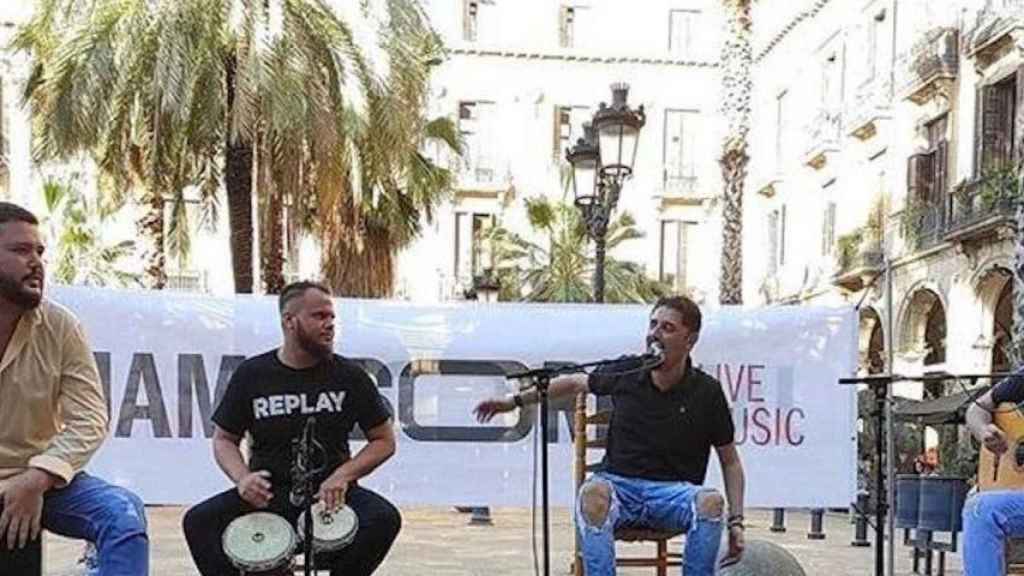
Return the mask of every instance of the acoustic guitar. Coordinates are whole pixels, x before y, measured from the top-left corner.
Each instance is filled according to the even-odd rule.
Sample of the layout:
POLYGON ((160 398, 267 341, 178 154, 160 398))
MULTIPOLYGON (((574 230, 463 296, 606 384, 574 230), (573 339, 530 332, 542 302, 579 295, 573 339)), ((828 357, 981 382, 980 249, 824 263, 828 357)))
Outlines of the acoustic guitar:
POLYGON ((1003 403, 998 406, 993 416, 993 421, 1006 435, 1008 450, 998 457, 982 445, 979 455, 978 476, 978 490, 1000 490, 1024 488, 1024 414, 1018 405, 1011 403, 1003 403))

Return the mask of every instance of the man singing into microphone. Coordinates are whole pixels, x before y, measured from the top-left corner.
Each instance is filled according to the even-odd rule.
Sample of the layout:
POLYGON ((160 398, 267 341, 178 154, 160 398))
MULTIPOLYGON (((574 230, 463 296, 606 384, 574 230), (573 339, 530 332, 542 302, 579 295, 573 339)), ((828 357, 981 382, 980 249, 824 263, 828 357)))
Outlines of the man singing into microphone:
MULTIPOLYGON (((660 366, 647 370, 639 359, 626 359, 604 371, 554 378, 549 385, 550 398, 587 392, 614 397, 614 409, 608 432, 603 470, 594 474, 582 487, 577 499, 576 516, 587 576, 612 576, 615 572, 614 530, 619 527, 643 527, 687 532, 683 571, 686 576, 709 576, 715 573, 723 526, 728 529, 729 559, 738 559, 743 550, 743 512, 744 472, 734 441, 734 426, 721 383, 692 365, 690 353, 698 339, 702 318, 698 305, 684 296, 659 299, 652 310, 646 340, 655 357, 660 357, 660 366), (711 447, 715 448, 722 469, 728 506, 719 491, 703 486, 711 447)), ((535 390, 511 397, 484 401, 475 408, 477 419, 484 423, 494 416, 537 401, 535 390)))
POLYGON ((284 287, 278 300, 285 342, 277 349, 245 360, 233 374, 212 419, 216 425, 213 440, 214 459, 236 487, 200 503, 187 512, 183 522, 186 539, 196 565, 203 576, 238 574, 222 547, 222 533, 233 520, 245 513, 263 509, 279 514, 295 525, 302 508, 290 500, 302 500, 293 485, 293 441, 302 437, 310 417, 314 417, 313 436, 325 453, 308 463, 307 468, 322 467, 323 472, 314 478, 318 497, 330 511, 347 504, 359 519, 354 542, 339 551, 317 555, 317 567, 328 566, 332 576, 362 576, 372 574, 387 554, 400 529, 401 519, 398 510, 381 496, 356 484, 395 453, 395 439, 390 415, 371 379, 359 366, 333 352, 335 312, 328 288, 314 282, 297 282, 284 287), (354 457, 349 453, 348 436, 357 423, 369 441, 354 457), (252 437, 252 456, 247 465, 238 444, 247 431, 252 437))

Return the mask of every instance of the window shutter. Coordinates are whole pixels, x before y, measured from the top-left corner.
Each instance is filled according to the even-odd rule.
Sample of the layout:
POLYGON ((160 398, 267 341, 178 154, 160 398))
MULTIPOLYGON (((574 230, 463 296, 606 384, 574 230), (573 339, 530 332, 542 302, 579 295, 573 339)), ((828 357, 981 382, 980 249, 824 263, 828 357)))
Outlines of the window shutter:
POLYGON ((936 146, 934 153, 934 198, 942 207, 943 218, 950 208, 950 195, 948 189, 948 175, 949 145, 947 140, 940 140, 936 146))
POLYGON ((914 154, 908 158, 907 171, 907 182, 908 200, 926 203, 932 202, 932 181, 934 177, 933 156, 931 153, 914 154))
POLYGON ((1022 126, 1022 115, 1018 112, 1017 108, 1024 100, 1024 64, 1016 71, 1015 91, 1011 113, 1010 123, 1011 129, 1010 147, 1013 154, 1010 159, 1013 163, 1013 166, 1017 166, 1024 158, 1024 153, 1017 144, 1017 140, 1024 134, 1024 126, 1022 126))
POLYGON ((1000 92, 996 86, 987 86, 982 89, 981 116, 981 144, 980 165, 976 175, 980 176, 995 165, 999 160, 999 155, 1002 145, 1002 134, 999 126, 1002 115, 1003 104, 1000 92))
POLYGON ((980 87, 976 89, 975 112, 974 146, 973 157, 973 171, 975 178, 980 177, 982 171, 981 167, 984 161, 983 115, 984 104, 986 93, 986 87, 980 87))
POLYGON ((1014 101, 1016 94, 1015 83, 1003 82, 998 87, 999 100, 998 117, 995 130, 998 135, 998 167, 1007 166, 1013 159, 1013 145, 1014 101))

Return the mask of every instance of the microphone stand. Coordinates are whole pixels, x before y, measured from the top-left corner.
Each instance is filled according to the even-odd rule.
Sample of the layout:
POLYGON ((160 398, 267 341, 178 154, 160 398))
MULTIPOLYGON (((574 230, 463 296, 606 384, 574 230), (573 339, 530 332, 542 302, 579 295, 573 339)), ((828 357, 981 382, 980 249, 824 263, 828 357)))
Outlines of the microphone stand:
MULTIPOLYGON (((309 576, 316 573, 316 563, 313 548, 314 531, 312 512, 314 489, 313 482, 314 470, 304 470, 302 481, 303 485, 304 531, 303 547, 304 551, 304 576, 309 576)), ((315 416, 310 416, 306 422, 300 449, 300 461, 305 464, 304 468, 312 468, 313 437, 315 426, 315 416)))
MULTIPOLYGON (((586 368, 605 366, 619 364, 629 359, 602 360, 581 364, 570 364, 558 367, 547 367, 510 374, 506 378, 513 379, 532 379, 533 383, 521 389, 535 388, 538 394, 540 414, 541 456, 542 500, 543 572, 544 576, 550 576, 549 469, 548 431, 549 425, 549 396, 548 392, 551 379, 558 375, 582 372, 586 368)), ((646 354, 639 357, 643 361, 640 367, 627 372, 635 372, 648 369, 651 363, 646 354)))
MULTIPOLYGON (((993 380, 1009 377, 1013 373, 967 374, 952 374, 944 373, 919 376, 905 376, 891 373, 857 377, 849 377, 839 378, 839 385, 866 385, 872 390, 875 399, 874 408, 871 414, 875 419, 875 458, 876 472, 874 481, 876 494, 875 523, 875 576, 884 576, 885 521, 894 503, 888 501, 886 486, 891 484, 894 478, 888 478, 883 468, 885 439, 887 429, 892 430, 891 423, 886 420, 893 415, 888 414, 886 389, 896 381, 907 381, 920 382, 954 380, 970 380, 973 385, 980 378, 987 378, 993 380)), ((970 397, 965 402, 973 402, 975 397, 970 397)))

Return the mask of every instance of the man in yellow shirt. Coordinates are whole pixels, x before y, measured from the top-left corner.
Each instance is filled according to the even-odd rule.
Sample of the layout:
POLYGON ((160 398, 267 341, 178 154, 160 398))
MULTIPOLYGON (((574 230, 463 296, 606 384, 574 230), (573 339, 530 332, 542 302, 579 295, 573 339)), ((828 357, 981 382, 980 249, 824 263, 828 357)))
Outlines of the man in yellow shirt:
POLYGON ((43 248, 35 215, 14 204, 0 201, 0 574, 38 574, 40 528, 68 537, 87 540, 97 545, 100 576, 132 576, 148 574, 148 541, 144 508, 138 496, 88 474, 82 469, 106 437, 108 417, 96 365, 82 326, 68 310, 43 298, 44 279, 43 248))

